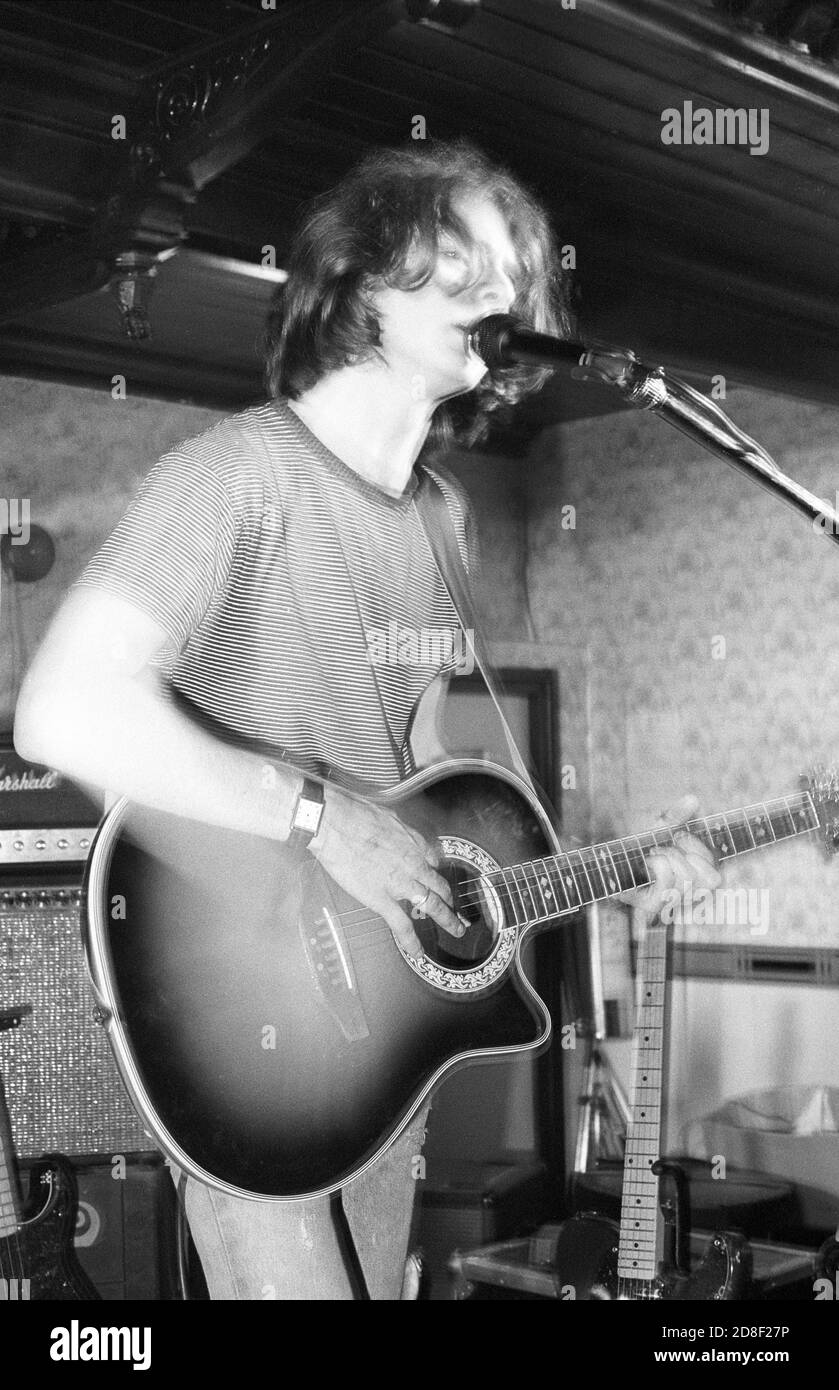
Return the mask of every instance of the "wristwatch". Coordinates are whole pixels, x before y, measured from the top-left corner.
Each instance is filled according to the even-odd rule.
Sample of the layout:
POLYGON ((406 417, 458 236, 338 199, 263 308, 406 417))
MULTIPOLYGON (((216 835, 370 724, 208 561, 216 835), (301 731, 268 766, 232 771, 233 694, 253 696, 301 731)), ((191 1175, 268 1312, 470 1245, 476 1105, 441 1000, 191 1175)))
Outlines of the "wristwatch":
POLYGON ((318 833, 324 810, 324 789, 321 783, 309 778, 304 778, 303 785, 295 803, 291 821, 291 829, 287 842, 290 847, 300 849, 305 848, 318 833))

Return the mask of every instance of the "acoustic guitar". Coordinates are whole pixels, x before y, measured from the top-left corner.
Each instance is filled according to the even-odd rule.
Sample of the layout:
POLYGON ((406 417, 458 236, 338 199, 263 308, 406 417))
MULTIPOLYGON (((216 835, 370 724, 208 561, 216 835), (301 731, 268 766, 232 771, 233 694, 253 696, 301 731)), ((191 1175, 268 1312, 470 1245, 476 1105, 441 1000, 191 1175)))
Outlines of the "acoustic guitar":
MULTIPOLYGON (((415 960, 400 949, 384 921, 340 888, 308 852, 120 801, 106 814, 87 865, 85 950, 97 1004, 124 1082, 153 1140, 185 1172, 226 1192, 272 1199, 289 1199, 332 1192, 371 1165, 403 1129, 435 1086, 466 1062, 505 1058, 547 1046, 552 1020, 521 966, 524 937, 592 903, 647 884, 647 853, 673 841, 673 830, 654 830, 563 853, 547 813, 529 787, 511 771, 468 758, 422 770, 377 799, 440 846, 456 906, 470 923, 462 939, 451 938, 428 919, 415 921, 424 952, 415 960)), ((819 830, 828 844, 839 839, 835 780, 822 773, 796 794, 690 822, 684 828, 711 846, 720 860, 819 830)))

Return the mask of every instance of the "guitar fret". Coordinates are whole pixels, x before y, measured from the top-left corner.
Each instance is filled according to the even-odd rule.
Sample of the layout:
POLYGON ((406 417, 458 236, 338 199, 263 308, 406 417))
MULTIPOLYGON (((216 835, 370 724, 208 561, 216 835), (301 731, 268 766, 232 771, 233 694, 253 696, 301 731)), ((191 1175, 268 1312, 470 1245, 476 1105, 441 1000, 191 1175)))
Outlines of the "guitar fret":
POLYGON ((545 860, 534 860, 532 864, 533 876, 542 901, 542 919, 546 921, 557 915, 558 908, 546 869, 545 860))
POLYGON ((615 869, 615 873, 619 883, 621 891, 627 891, 638 887, 627 850, 622 840, 610 841, 607 847, 615 869))
POLYGON ((785 840, 795 834, 795 828, 792 819, 783 802, 778 798, 768 804, 771 823, 776 840, 785 840))
POLYGON ((713 847, 721 859, 731 858, 737 853, 725 816, 714 818, 704 818, 703 822, 707 830, 708 836, 713 847))
POLYGON ((506 870, 502 869, 491 875, 491 882, 500 899, 505 922, 515 925, 521 925, 517 908, 516 900, 506 876, 506 870))
POLYGON ((525 905, 526 917, 526 922, 531 924, 541 918, 541 912, 534 896, 532 883, 528 873, 528 864, 524 862, 515 866, 516 879, 525 905))
POLYGON ((564 854, 555 857, 555 862, 557 866, 557 873, 563 890, 570 908, 580 908, 583 904, 584 900, 580 892, 579 885, 568 854, 564 854))
POLYGON ((739 854, 752 847, 749 834, 738 812, 735 820, 735 813, 725 813, 722 818, 728 830, 735 852, 739 854))
POLYGON ((770 816, 766 807, 763 803, 757 803, 754 808, 749 806, 746 811, 751 829, 758 847, 774 843, 776 839, 770 816), (754 815, 749 814, 752 810, 756 811, 754 815))
MULTIPOLYGON (((648 928, 639 962, 639 975, 642 982, 642 992, 638 1003, 634 1040, 632 1078, 632 1108, 625 1148, 618 1259, 618 1273, 621 1280, 629 1276, 634 1280, 656 1277, 659 1252, 658 1177, 651 1171, 660 1154, 661 1132, 664 1022, 667 982, 667 938, 666 927, 648 928)), ((667 833, 650 832, 651 845, 658 848, 667 833)))
POLYGON ((581 906, 585 903, 591 903, 597 900, 586 865, 580 850, 569 851, 566 856, 575 884, 581 906), (579 867, 582 871, 584 886, 583 892, 580 891, 580 880, 577 874, 577 866, 574 861, 575 855, 579 863, 579 867))
POLYGON ((637 836, 625 837, 621 842, 625 849, 630 867, 634 880, 633 887, 642 887, 650 884, 650 875, 645 855, 640 840, 637 836))
POLYGON ((747 850, 749 848, 753 849, 757 848, 757 843, 752 828, 751 822, 746 811, 743 814, 743 824, 752 844, 746 846, 747 850))
POLYGON ((599 882, 600 891, 595 893, 595 902, 610 896, 603 870, 598 857, 598 846, 593 846, 580 852, 584 855, 588 854, 586 865, 591 880, 596 890, 599 882))
POLYGON ((599 848, 600 860, 606 875, 606 886, 611 896, 616 896, 625 889, 620 879, 615 861, 608 843, 604 843, 599 848))
POLYGON ((521 865, 514 865, 509 867, 508 872, 512 874, 515 886, 522 904, 523 919, 523 926, 532 920, 534 914, 533 905, 529 900, 530 896, 528 884, 521 865))
POLYGON ((784 838, 795 835, 796 829, 786 798, 780 798, 781 803, 778 814, 783 829, 782 834, 784 838))
POLYGON ((819 824, 819 819, 808 793, 804 793, 799 805, 794 814, 793 819, 798 819, 798 826, 797 833, 806 833, 817 828, 819 824))
POLYGON ((506 886, 516 925, 521 927, 526 921, 526 912, 515 875, 512 869, 507 868, 501 871, 506 886), (511 888, 508 877, 512 872, 513 876, 513 885, 511 888), (519 910, 518 902, 521 902, 521 914, 519 910))
MULTIPOLYGON (((568 891, 559 862, 558 856, 554 856, 550 860, 544 859, 540 861, 544 870, 545 894, 549 901, 553 903, 558 911, 572 910, 575 905, 568 891)), ((542 880, 540 876, 540 886, 542 886, 542 880)))
POLYGON ((16 1232, 22 1219, 22 1204, 15 1174, 12 1167, 14 1150, 10 1122, 1 1085, 0 1087, 0 1211, 1 1235, 5 1238, 16 1232))
POLYGON ((685 829, 712 847, 722 860, 793 837, 817 830, 821 822, 810 792, 801 792, 793 796, 777 798, 770 802, 753 803, 744 808, 688 822, 685 829))
POLYGON ((532 865, 528 863, 520 865, 531 906, 531 922, 543 921, 545 917, 544 908, 544 899, 542 899, 542 906, 540 907, 534 888, 538 889, 539 885, 536 879, 535 872, 532 865))

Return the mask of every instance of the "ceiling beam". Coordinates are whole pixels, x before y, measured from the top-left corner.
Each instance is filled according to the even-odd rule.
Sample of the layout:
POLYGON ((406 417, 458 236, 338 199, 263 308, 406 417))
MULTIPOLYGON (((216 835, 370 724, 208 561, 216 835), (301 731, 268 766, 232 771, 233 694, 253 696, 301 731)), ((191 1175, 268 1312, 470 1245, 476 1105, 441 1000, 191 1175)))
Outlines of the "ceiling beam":
MULTIPOLYGON (((629 31, 635 35, 641 33, 670 51, 687 53, 706 65, 711 64, 734 75, 741 85, 747 81, 764 90, 764 100, 774 93, 802 104, 821 119, 839 117, 839 71, 760 34, 738 27, 732 22, 686 5, 683 0, 585 0, 585 14, 589 17, 629 31)), ((555 0, 540 0, 553 8, 555 0)))
POLYGON ((203 46, 149 73, 144 81, 140 107, 145 119, 144 139, 149 155, 171 175, 188 181, 196 192, 229 168, 271 134, 278 116, 296 108, 317 86, 324 83, 336 58, 344 60, 355 50, 406 18, 404 0, 286 0, 282 7, 227 41, 203 46))
MULTIPOLYGON (((268 11, 255 23, 222 41, 206 44, 153 69, 142 78, 126 124, 126 148, 109 191, 87 230, 45 242, 7 258, 0 274, 0 323, 18 320, 35 310, 113 284, 128 337, 149 337, 148 301, 158 264, 187 240, 187 212, 202 188, 256 147, 272 130, 278 115, 294 109, 317 82, 323 81, 336 54, 343 56, 406 17, 402 0, 291 0, 278 12, 268 11)), ((110 117, 103 118, 103 139, 110 139, 110 117)))

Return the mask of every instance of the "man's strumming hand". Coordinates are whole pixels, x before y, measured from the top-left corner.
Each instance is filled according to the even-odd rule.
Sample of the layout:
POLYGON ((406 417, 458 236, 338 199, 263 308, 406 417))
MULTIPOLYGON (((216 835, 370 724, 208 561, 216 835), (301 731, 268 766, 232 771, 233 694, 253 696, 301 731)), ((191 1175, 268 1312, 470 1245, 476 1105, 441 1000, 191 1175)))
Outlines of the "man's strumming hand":
POLYGON ((422 947, 403 904, 410 902, 452 936, 462 936, 465 925, 454 912, 450 886, 438 871, 441 859, 438 849, 413 828, 403 825, 395 814, 377 805, 348 795, 331 784, 325 787, 325 805, 318 834, 310 841, 309 851, 342 888, 386 921, 397 943, 410 955, 421 955, 422 947))

